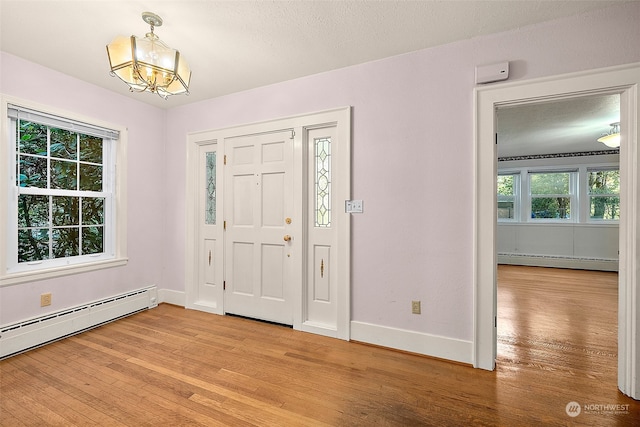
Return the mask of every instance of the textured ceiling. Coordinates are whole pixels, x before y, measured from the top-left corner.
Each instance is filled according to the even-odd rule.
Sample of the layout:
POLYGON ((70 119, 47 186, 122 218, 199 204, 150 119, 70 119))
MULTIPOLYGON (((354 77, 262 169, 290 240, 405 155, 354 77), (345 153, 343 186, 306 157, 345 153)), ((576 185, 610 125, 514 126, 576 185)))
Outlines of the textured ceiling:
POLYGON ((206 99, 447 43, 502 31, 609 6, 620 1, 515 1, 362 1, 224 1, 198 0, 112 1, 0 0, 0 49, 89 82, 163 108, 169 108, 206 99), (165 23, 154 32, 167 44, 180 50, 193 70, 190 96, 174 96, 167 102, 152 94, 129 94, 123 82, 109 76, 105 46, 117 35, 144 35, 150 28, 140 19, 143 11, 151 11, 161 16, 165 23))
MULTIPOLYGON (((494 33, 624 3, 618 0, 598 1, 563 0, 547 1, 528 0, 524 1, 397 1, 270 1, 154 0, 114 1, 0 0, 0 49, 44 66, 160 108, 170 108, 249 89, 457 41, 494 33), (189 96, 175 96, 166 101, 153 94, 130 93, 124 83, 109 75, 105 46, 117 35, 144 35, 150 28, 140 19, 143 11, 151 11, 161 16, 165 22, 154 31, 164 42, 180 51, 193 70, 189 96)), ((500 155, 523 154, 524 147, 538 151, 552 150, 557 151, 601 149, 597 144, 591 148, 578 148, 577 141, 591 141, 602 133, 617 110, 589 102, 560 103, 549 113, 541 113, 542 106, 529 106, 501 112, 501 125, 505 127, 503 143, 499 145, 500 155), (568 135, 568 126, 578 122, 584 108, 593 124, 599 123, 599 130, 586 128, 568 135), (529 143, 531 137, 543 135, 545 144, 554 143, 553 147, 529 143), (550 135, 549 130, 562 125, 563 131, 550 135), (530 120, 533 114, 540 120, 530 120), (514 135, 517 126, 519 135, 514 135)))

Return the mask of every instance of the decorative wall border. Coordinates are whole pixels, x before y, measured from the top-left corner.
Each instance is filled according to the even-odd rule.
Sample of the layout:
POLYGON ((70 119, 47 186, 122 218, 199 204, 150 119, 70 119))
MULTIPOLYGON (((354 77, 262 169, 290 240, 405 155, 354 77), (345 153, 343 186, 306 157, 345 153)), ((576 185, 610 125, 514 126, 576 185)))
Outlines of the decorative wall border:
POLYGON ((518 156, 514 156, 502 157, 498 158, 498 162, 511 161, 531 160, 540 159, 560 158, 577 157, 591 156, 608 155, 619 154, 620 152, 619 147, 618 149, 608 150, 587 151, 583 152, 558 153, 552 154, 528 155, 518 156))

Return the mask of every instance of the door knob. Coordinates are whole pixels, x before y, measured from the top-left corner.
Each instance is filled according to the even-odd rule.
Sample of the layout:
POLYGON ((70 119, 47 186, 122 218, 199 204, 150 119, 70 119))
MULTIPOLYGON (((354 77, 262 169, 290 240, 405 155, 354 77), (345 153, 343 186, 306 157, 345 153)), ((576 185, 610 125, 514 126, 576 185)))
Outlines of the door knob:
POLYGON ((284 237, 284 241, 289 242, 293 239, 292 238, 290 235, 285 235, 284 237))

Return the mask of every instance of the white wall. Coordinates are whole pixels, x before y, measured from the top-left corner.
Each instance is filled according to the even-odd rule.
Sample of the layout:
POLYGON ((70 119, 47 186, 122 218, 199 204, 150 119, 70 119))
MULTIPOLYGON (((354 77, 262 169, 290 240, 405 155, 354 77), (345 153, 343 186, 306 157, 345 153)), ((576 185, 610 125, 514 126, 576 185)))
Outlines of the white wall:
MULTIPOLYGON (((352 320, 416 333, 402 336, 437 336, 468 343, 472 338, 473 155, 473 94, 475 65, 510 60, 512 81, 640 61, 637 42, 640 38, 640 2, 597 12, 417 52, 188 105, 164 112, 2 53, 0 91, 127 126, 129 130, 129 266, 2 288, 0 292, 0 324, 40 314, 39 295, 44 291, 53 291, 53 310, 153 283, 170 292, 184 292, 186 133, 351 105, 353 108, 353 198, 365 200, 365 213, 353 216, 352 320), (422 316, 410 314, 410 300, 422 300, 422 316)), ((194 69, 194 79, 216 77, 199 75, 194 69)))
MULTIPOLYGON (((146 286, 162 283, 161 263, 164 258, 164 208, 166 201, 162 190, 165 178, 162 168, 164 161, 164 127, 166 112, 29 62, 0 51, 0 93, 114 124, 128 127, 128 248, 129 262, 127 266, 4 287, 0 288, 0 325, 59 310, 146 286), (52 292, 52 306, 40 308, 40 293, 52 292)), ((111 78, 106 70, 104 78, 111 78)), ((5 245, 2 241, 0 248, 4 249, 5 245)), ((1 143, 7 143, 3 136, 1 143)), ((6 164, 3 159, 2 169, 6 164)))
POLYGON ((353 199, 364 199, 365 213, 352 216, 352 317, 354 321, 462 340, 472 340, 473 289, 472 285, 473 201, 473 110, 474 66, 505 60, 511 61, 511 80, 520 80, 640 61, 637 42, 640 38, 640 2, 584 15, 430 49, 231 95, 171 110, 168 117, 166 166, 171 202, 167 207, 168 237, 165 265, 174 266, 165 275, 167 289, 183 290, 184 264, 181 259, 184 247, 185 135, 189 132, 218 128, 349 105, 353 106, 353 199), (422 316, 411 315, 410 300, 422 300, 422 316))

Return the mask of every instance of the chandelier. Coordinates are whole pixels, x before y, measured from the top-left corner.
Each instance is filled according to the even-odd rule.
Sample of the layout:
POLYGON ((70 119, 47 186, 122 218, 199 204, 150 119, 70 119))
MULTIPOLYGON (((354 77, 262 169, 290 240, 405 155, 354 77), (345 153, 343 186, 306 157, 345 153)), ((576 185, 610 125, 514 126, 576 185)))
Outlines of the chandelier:
POLYGON ((602 143, 611 148, 616 148, 620 147, 620 122, 610 123, 611 128, 608 134, 606 134, 601 137, 596 140, 602 143))
POLYGON ((154 34, 154 28, 162 25, 162 19, 156 14, 149 12, 143 12, 142 18, 150 27, 150 32, 146 34, 144 38, 121 36, 116 37, 111 43, 106 46, 110 64, 110 75, 118 77, 128 85, 131 92, 154 92, 166 100, 169 95, 188 94, 191 72, 187 63, 181 56, 179 51, 169 47, 154 34))

